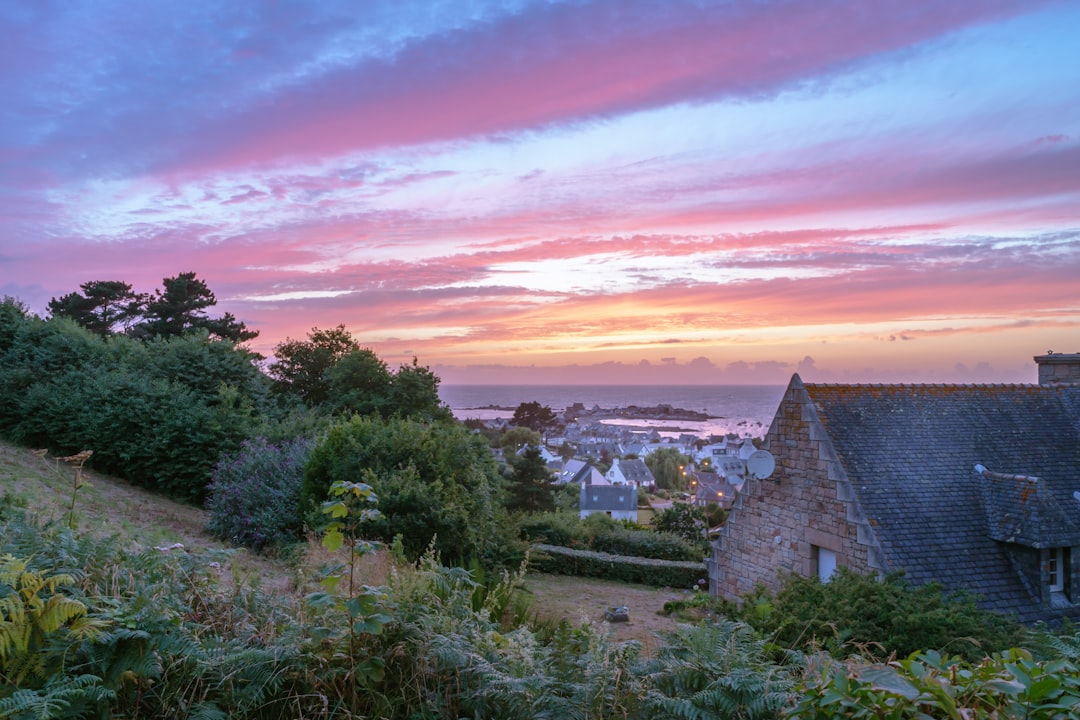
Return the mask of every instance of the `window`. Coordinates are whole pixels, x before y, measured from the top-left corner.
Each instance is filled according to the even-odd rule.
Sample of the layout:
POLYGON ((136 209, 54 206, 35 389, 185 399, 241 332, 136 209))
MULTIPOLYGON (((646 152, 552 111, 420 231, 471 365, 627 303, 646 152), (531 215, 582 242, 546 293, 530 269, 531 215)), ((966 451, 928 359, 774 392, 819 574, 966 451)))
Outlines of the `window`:
POLYGON ((815 561, 817 578, 823 583, 828 582, 837 567, 837 563, 836 552, 822 547, 812 546, 813 553, 815 561))
POLYGON ((1068 585, 1068 576, 1070 561, 1070 555, 1069 548, 1058 547, 1047 550, 1047 587, 1052 592, 1065 592, 1068 585))

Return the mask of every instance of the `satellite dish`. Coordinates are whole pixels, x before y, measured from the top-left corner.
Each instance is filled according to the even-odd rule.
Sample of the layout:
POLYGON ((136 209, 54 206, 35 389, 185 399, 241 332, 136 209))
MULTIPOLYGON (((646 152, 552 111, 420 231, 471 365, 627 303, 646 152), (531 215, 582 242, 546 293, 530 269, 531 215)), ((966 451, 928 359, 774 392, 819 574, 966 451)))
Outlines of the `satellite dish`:
POLYGON ((767 478, 772 475, 775 469, 775 459, 769 452, 762 450, 758 450, 750 455, 747 461, 747 470, 752 477, 759 480, 767 478))

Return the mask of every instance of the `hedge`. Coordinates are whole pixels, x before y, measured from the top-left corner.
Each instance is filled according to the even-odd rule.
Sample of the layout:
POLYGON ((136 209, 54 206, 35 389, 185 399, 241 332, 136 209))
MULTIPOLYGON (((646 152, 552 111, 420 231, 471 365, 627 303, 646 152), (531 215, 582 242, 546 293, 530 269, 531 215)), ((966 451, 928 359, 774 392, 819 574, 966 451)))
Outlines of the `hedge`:
POLYGON ((704 562, 672 561, 616 555, 599 552, 573 549, 543 544, 533 544, 529 558, 530 569, 541 572, 582 577, 593 577, 663 587, 686 588, 700 587, 708 580, 704 562))

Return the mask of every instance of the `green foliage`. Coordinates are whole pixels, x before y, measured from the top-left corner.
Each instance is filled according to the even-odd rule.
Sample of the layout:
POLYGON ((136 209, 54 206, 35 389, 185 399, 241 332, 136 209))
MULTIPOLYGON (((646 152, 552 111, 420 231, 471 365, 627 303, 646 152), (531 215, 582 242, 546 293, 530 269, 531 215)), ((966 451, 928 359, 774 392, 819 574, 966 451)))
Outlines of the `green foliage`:
POLYGON ((383 416, 388 417, 392 415, 430 421, 438 421, 455 422, 449 408, 442 403, 438 393, 440 380, 429 368, 419 365, 415 356, 410 364, 401 364, 392 379, 388 404, 389 412, 384 411, 383 416))
POLYGON ((265 397, 266 381, 253 363, 253 355, 226 342, 195 334, 143 343, 123 336, 106 341, 63 319, 45 321, 26 317, 15 330, 5 351, 0 352, 0 431, 12 439, 31 446, 54 448, 64 455, 94 448, 93 467, 184 499, 201 500, 213 467, 221 453, 237 449, 265 397))
POLYGON ((408 558, 417 559, 434 540, 442 558, 459 565, 475 555, 489 565, 505 561, 516 562, 512 539, 507 537, 496 465, 485 443, 458 423, 426 423, 400 418, 388 419, 357 416, 342 420, 331 428, 313 451, 305 471, 301 502, 307 517, 312 518, 334 482, 360 477, 368 478, 380 500, 380 516, 364 524, 368 537, 389 543, 399 533, 408 558))
POLYGON ((673 534, 657 532, 617 521, 597 512, 582 520, 574 512, 539 513, 534 516, 518 519, 518 531, 521 537, 530 541, 620 555, 667 560, 686 561, 699 561, 705 556, 700 545, 694 545, 673 534))
POLYGON ((267 370, 276 381, 275 388, 279 394, 297 396, 310 408, 329 413, 346 415, 354 413, 384 417, 398 416, 432 420, 452 420, 452 414, 438 397, 439 378, 414 358, 411 364, 402 364, 395 374, 369 349, 361 349, 343 324, 331 330, 312 329, 307 340, 286 339, 274 349, 275 361, 267 370))
MULTIPOLYGON (((387 588, 346 587, 351 560, 332 572, 343 578, 303 603, 235 576, 225 583, 219 577, 231 554, 128 549, 115 540, 79 537, 65 529, 6 516, 0 527, 0 601, 4 615, 38 627, 34 656, 39 668, 18 682, 0 677, 0 718, 210 717, 262 720, 290 717, 415 719, 481 717, 615 718, 876 718, 1073 718, 1080 707, 1080 673, 1070 655, 1080 644, 1071 634, 1060 634, 1061 653, 1040 661, 1024 650, 1010 650, 971 662, 929 651, 881 664, 780 650, 774 639, 742 623, 720 620, 682 626, 663 636, 650 656, 642 656, 636 643, 612 643, 603 627, 562 623, 536 628, 521 622, 528 612, 513 607, 521 574, 504 573, 486 582, 482 571, 442 567, 434 551, 392 572, 387 588), (44 623, 52 597, 57 595, 74 610, 44 623), (93 624, 94 632, 73 632, 75 624, 93 624), (29 609, 39 602, 43 609, 34 620, 29 609)), ((357 534, 374 505, 372 488, 364 482, 338 484, 326 506, 342 543, 363 552, 367 547, 357 534)))
POLYGON ((59 658, 44 651, 51 635, 62 633, 78 639, 92 638, 101 633, 101 625, 87 616, 87 607, 80 601, 61 592, 62 588, 73 585, 76 578, 66 573, 41 573, 28 569, 26 560, 9 555, 0 555, 0 680, 12 687, 41 687, 59 668, 59 658))
POLYGON ((1013 649, 973 664, 931 651, 913 654, 905 659, 884 664, 843 663, 822 659, 812 668, 798 689, 800 698, 786 716, 816 720, 837 720, 853 718, 885 718, 898 720, 904 718, 947 718, 957 720, 972 718, 1010 718, 1032 720, 1074 718, 1080 710, 1080 668, 1067 661, 1035 662, 1027 651, 1013 649))
POLYGON ((215 468, 206 505, 208 513, 207 530, 216 536, 256 550, 260 550, 299 539, 303 526, 299 503, 304 467, 314 445, 313 441, 302 438, 274 445, 261 437, 243 442, 238 451, 223 457, 215 468))
POLYGON ((657 513, 651 520, 651 525, 659 532, 669 533, 682 538, 689 543, 702 547, 705 552, 707 548, 705 510, 701 506, 691 503, 675 502, 669 507, 657 513))
POLYGON ((193 271, 162 280, 162 288, 149 295, 135 293, 130 284, 120 281, 92 281, 81 284, 82 293, 74 292, 49 300, 48 309, 53 318, 67 318, 103 338, 123 331, 140 338, 177 337, 192 331, 204 332, 216 338, 239 343, 255 338, 259 332, 250 330, 228 312, 218 319, 207 316, 206 309, 216 305, 216 298, 205 282, 197 278, 193 271))
POLYGON ((795 663, 775 664, 770 646, 747 625, 722 620, 693 626, 682 626, 676 631, 665 636, 665 643, 656 657, 646 665, 648 691, 642 705, 654 717, 726 720, 732 718, 749 720, 774 718, 795 699, 794 688, 800 669, 795 663))
POLYGON ((810 648, 820 646, 841 657, 856 652, 869 652, 904 657, 921 650, 933 650, 952 653, 973 661, 1014 646, 1024 639, 1023 629, 1008 617, 979 609, 970 597, 944 595, 939 586, 932 584, 913 586, 899 572, 881 579, 840 568, 826 584, 817 579, 792 575, 785 578, 780 591, 773 597, 761 589, 742 599, 741 607, 728 602, 723 611, 730 616, 741 618, 786 647, 810 648))
POLYGON ((346 413, 373 414, 382 416, 389 408, 391 402, 389 390, 392 380, 392 376, 385 362, 369 349, 356 349, 348 352, 326 369, 325 374, 328 396, 324 404, 333 413, 346 413))
POLYGON ((143 320, 130 331, 139 337, 176 337, 195 330, 203 331, 213 337, 238 343, 252 339, 258 335, 258 331, 248 330, 244 324, 228 313, 219 318, 210 318, 205 310, 216 305, 216 297, 205 282, 197 278, 195 272, 187 272, 162 280, 162 287, 146 299, 141 311, 143 320))
POLYGON ((535 431, 526 427, 510 427, 503 431, 493 431, 494 435, 492 446, 503 449, 504 454, 513 454, 524 447, 533 446, 539 448, 542 444, 541 435, 535 431))
POLYGON ((330 388, 326 373, 341 359, 352 352, 361 350, 359 345, 342 324, 337 327, 329 330, 312 329, 307 340, 295 340, 288 338, 275 347, 273 353, 276 360, 268 368, 268 372, 277 382, 276 389, 280 392, 290 392, 299 396, 311 407, 317 407, 330 398, 330 388))
POLYGON ((673 448, 658 448, 645 457, 644 462, 654 476, 658 488, 665 489, 686 489, 686 477, 684 473, 685 468, 690 467, 690 458, 673 448))
POLYGON ((346 663, 335 682, 343 688, 342 693, 353 707, 358 703, 359 693, 382 679, 385 663, 382 657, 368 652, 361 644, 364 637, 379 634, 392 618, 386 613, 390 610, 382 590, 367 585, 357 586, 356 564, 359 557, 374 551, 374 545, 360 538, 360 526, 378 515, 377 500, 369 484, 337 480, 330 488, 330 499, 323 504, 322 512, 330 517, 330 522, 326 525, 323 546, 332 553, 344 547, 348 549, 348 559, 343 570, 327 573, 321 581, 327 591, 308 594, 307 603, 319 613, 320 625, 315 628, 315 637, 325 645, 330 644, 329 657, 334 658, 343 653, 346 663), (338 593, 341 580, 347 577, 348 582, 345 596, 338 593), (336 610, 336 615, 327 616, 326 609, 336 610), (341 650, 333 647, 341 643, 341 650), (344 627, 344 634, 337 629, 344 627))
POLYGON ((560 425, 558 418, 549 406, 542 406, 537 400, 530 402, 522 402, 515 410, 511 422, 515 426, 528 428, 543 436, 560 425))
POLYGON ((15 336, 20 329, 31 321, 32 316, 27 306, 19 300, 10 296, 4 295, 0 300, 0 355, 6 352, 10 347, 15 336))
POLYGON ((540 449, 535 446, 529 446, 519 455, 513 455, 509 461, 512 470, 509 480, 509 494, 507 506, 509 510, 530 513, 553 511, 555 507, 552 476, 540 454, 540 449))
POLYGON ((640 557, 622 556, 543 544, 535 544, 531 547, 529 559, 530 568, 540 572, 581 577, 594 577, 660 587, 693 588, 701 586, 706 581, 707 573, 704 562, 658 560, 640 557))
POLYGON ((120 281, 93 281, 81 284, 82 294, 75 292, 49 300, 48 309, 52 317, 66 317, 95 334, 104 337, 114 334, 132 320, 140 316, 147 298, 134 292, 130 284, 120 281))

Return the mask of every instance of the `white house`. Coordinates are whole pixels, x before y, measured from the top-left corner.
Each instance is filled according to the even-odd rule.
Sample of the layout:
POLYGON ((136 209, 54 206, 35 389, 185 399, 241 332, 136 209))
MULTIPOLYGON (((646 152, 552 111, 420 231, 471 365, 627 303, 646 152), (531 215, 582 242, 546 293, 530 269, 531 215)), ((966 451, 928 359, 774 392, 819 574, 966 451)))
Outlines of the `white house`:
POLYGON ((643 460, 639 459, 625 459, 615 458, 611 467, 604 477, 613 485, 630 484, 646 487, 655 485, 655 478, 643 460))
POLYGON ((614 485, 592 485, 582 484, 580 500, 580 515, 582 519, 593 513, 603 513, 617 520, 629 520, 637 523, 637 488, 634 484, 614 485))

